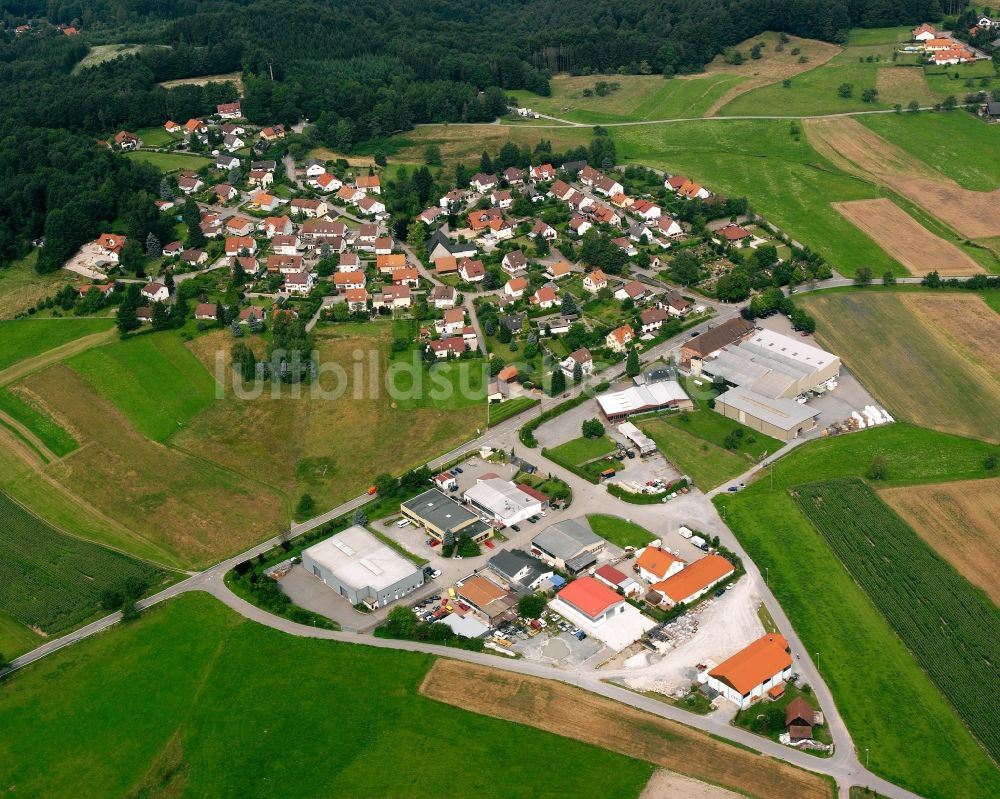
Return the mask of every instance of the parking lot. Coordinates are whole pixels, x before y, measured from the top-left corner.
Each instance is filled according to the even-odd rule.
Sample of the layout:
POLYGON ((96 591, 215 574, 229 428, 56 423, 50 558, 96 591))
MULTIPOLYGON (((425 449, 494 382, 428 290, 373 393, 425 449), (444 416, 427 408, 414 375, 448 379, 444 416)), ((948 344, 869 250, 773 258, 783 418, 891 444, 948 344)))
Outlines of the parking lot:
POLYGON ((606 651, 605 656, 594 658, 605 648, 602 642, 590 636, 579 638, 570 631, 575 628, 551 610, 546 610, 541 620, 546 626, 540 631, 531 636, 520 628, 516 633, 509 628, 503 631, 504 637, 512 643, 511 650, 520 654, 527 660, 565 668, 575 668, 592 659, 599 663, 612 654, 610 650, 606 651))

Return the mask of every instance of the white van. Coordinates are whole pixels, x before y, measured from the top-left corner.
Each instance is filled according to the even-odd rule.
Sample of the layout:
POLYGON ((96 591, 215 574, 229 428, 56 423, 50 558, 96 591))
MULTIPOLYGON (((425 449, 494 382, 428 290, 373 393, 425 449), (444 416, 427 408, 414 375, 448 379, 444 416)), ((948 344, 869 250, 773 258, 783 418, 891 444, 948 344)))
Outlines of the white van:
POLYGON ((408 518, 405 517, 401 519, 396 523, 397 528, 402 528, 408 526, 412 521, 408 518))
POLYGON ((685 526, 680 526, 678 529, 678 534, 686 539, 691 539, 693 535, 693 531, 685 526))

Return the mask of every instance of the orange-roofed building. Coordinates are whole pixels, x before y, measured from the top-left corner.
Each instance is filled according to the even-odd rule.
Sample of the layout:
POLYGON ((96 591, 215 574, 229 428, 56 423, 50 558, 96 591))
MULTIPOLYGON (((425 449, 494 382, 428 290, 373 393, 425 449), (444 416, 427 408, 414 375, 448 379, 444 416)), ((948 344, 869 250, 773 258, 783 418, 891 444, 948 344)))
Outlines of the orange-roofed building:
POLYGON ((508 365, 501 369, 497 375, 498 379, 505 382, 509 382, 517 378, 519 372, 517 366, 513 365, 508 365))
POLYGON ((593 623, 597 623, 611 618, 624 610, 625 601, 623 597, 603 583, 590 576, 584 576, 573 581, 557 594, 557 599, 583 615, 593 623))
POLYGON ((446 256, 435 259, 433 262, 434 267, 437 274, 450 274, 458 271, 458 260, 453 256, 446 256))
POLYGON ((792 661, 787 640, 781 634, 773 633, 759 638, 708 672, 707 684, 743 710, 775 688, 784 684, 791 677, 792 661))
POLYGON ((663 605, 671 606, 682 603, 687 604, 696 600, 718 583, 734 572, 735 568, 730 561, 717 554, 709 554, 684 568, 672 576, 660 582, 655 583, 650 587, 662 596, 663 605))
POLYGON ((390 274, 396 270, 405 269, 410 265, 407 262, 405 254, 385 254, 376 256, 376 264, 379 272, 385 274, 390 274))
POLYGON ((686 565, 685 561, 660 547, 646 546, 637 558, 635 563, 635 567, 640 577, 648 583, 654 583, 666 580, 681 571, 686 565))

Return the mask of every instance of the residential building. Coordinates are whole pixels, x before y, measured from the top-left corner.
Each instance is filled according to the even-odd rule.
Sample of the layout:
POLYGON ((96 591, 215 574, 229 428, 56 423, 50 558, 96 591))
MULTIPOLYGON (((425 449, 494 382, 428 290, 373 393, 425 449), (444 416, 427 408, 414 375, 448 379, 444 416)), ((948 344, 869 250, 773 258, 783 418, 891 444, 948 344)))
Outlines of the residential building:
POLYGON ((596 269, 586 274, 583 279, 583 288, 590 293, 596 295, 602 289, 608 287, 608 279, 605 273, 600 269, 596 269))
POLYGON ((370 297, 367 289, 354 287, 346 289, 345 296, 345 301, 349 310, 353 313, 361 313, 367 310, 370 297))
POLYGON ((223 119, 237 119, 241 117, 241 105, 239 101, 235 101, 237 102, 225 103, 217 105, 217 115, 223 119))
POLYGON ((635 337, 633 329, 628 323, 613 330, 607 334, 606 341, 608 348, 617 353, 623 353, 628 350, 635 337))
POLYGON ((103 233, 94 241, 94 247, 98 254, 104 261, 116 264, 119 262, 120 254, 123 247, 127 240, 127 236, 115 234, 103 233))
POLYGON ((633 568, 646 583, 653 584, 666 580, 683 570, 687 562, 659 546, 645 546, 638 555, 633 568))
POLYGON ((482 173, 478 173, 471 179, 470 184, 478 193, 482 194, 492 190, 496 186, 497 181, 495 176, 482 173))
POLYGON ((313 275, 309 272, 296 272, 284 274, 284 286, 286 291, 295 294, 304 295, 309 293, 313 287, 313 275))
POLYGON ((577 365, 579 365, 582 379, 592 375, 594 371, 593 357, 587 348, 581 348, 571 353, 568 357, 560 363, 560 367, 567 379, 573 379, 577 365))
POLYGON ((640 313, 641 329, 643 334, 651 334, 659 331, 662 326, 669 318, 669 313, 661 308, 649 308, 644 310, 640 313))
POLYGON ((542 286, 530 298, 531 303, 543 309, 548 309, 556 305, 560 302, 556 293, 555 289, 549 286, 542 286))
POLYGON ((447 285, 440 285, 434 287, 428 295, 428 302, 438 309, 452 308, 456 305, 457 292, 455 288, 447 285))
POLYGON ((736 704, 740 709, 746 709, 775 687, 782 686, 792 675, 792 661, 787 640, 779 633, 769 633, 752 643, 709 671, 706 676, 708 686, 736 704))
POLYGON ((562 278, 567 277, 571 274, 571 268, 569 263, 565 261, 559 261, 547 266, 545 273, 546 277, 552 280, 558 280, 562 278))
POLYGON ((463 281, 473 283, 485 280, 485 267, 482 261, 464 258, 459 265, 458 270, 459 274, 463 281))
POLYGON ((735 570, 733 563, 718 554, 708 554, 685 567, 666 579, 652 584, 650 588, 661 596, 663 605, 671 607, 677 604, 690 604, 702 596, 717 584, 730 576, 735 570))
POLYGON ((169 298, 169 290, 164 284, 157 282, 150 282, 143 287, 140 292, 142 297, 154 302, 166 302, 169 298))
POLYGON ((642 301, 645 297, 648 291, 646 287, 639 281, 633 280, 625 283, 615 291, 614 296, 617 300, 624 301, 630 299, 636 302, 642 301))
POLYGON ((511 299, 516 300, 522 298, 524 292, 528 285, 527 279, 523 277, 517 277, 507 281, 504 287, 504 295, 511 299))
POLYGON ((363 175, 358 177, 355 182, 356 187, 370 194, 380 195, 381 191, 379 175, 363 175))

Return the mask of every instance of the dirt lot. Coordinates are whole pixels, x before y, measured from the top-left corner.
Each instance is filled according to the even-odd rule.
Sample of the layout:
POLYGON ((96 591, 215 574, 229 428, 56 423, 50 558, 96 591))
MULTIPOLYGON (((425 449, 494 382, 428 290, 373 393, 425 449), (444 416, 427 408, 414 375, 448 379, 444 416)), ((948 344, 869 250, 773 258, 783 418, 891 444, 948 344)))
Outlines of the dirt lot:
POLYGON ((447 660, 437 660, 421 686, 421 692, 430 697, 471 711, 528 725, 648 761, 696 779, 702 779, 764 799, 831 799, 831 788, 819 776, 720 742, 683 725, 656 717, 564 684, 447 660))
POLYGON ((704 116, 711 117, 737 96, 765 85, 773 84, 824 64, 840 52, 842 48, 833 44, 810 39, 803 39, 792 36, 782 52, 775 51, 775 46, 779 41, 778 33, 768 32, 759 36, 748 39, 735 47, 747 56, 754 43, 762 42, 766 44, 761 58, 756 60, 747 57, 741 65, 726 64, 723 55, 718 56, 706 67, 706 72, 747 76, 748 79, 731 88, 707 109, 704 116), (808 58, 807 63, 798 63, 801 54, 808 58), (800 49, 800 55, 791 55, 791 49, 800 49))
POLYGON ((832 203, 833 207, 852 223, 869 236, 884 250, 907 268, 913 275, 922 276, 931 271, 936 271, 944 277, 963 276, 983 272, 982 267, 953 244, 938 237, 922 226, 908 214, 887 198, 832 203))
POLYGON ((958 184, 879 136, 851 118, 803 120, 809 141, 816 150, 841 168, 866 180, 887 186, 920 205, 961 234, 969 238, 980 238, 1000 235, 1000 191, 978 192, 965 189, 958 184))
POLYGON ((986 592, 995 604, 1000 605, 1000 581, 996 578, 1000 571, 1000 477, 988 480, 968 481, 887 489, 880 491, 880 496, 898 512, 929 545, 971 582, 986 592))
POLYGON ((653 774, 639 798, 640 799, 741 799, 741 795, 719 787, 700 782, 664 769, 660 769, 653 774))

